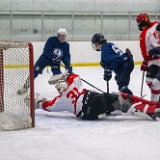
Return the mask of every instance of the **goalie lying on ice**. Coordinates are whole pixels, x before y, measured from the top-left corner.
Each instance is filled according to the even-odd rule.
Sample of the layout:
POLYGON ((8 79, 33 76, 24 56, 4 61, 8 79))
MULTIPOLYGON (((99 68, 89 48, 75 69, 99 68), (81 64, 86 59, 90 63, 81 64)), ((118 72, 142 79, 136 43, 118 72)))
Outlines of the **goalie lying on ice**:
MULTIPOLYGON (((73 114, 78 118, 88 120, 92 120, 105 118, 105 116, 116 110, 119 110, 123 112, 133 114, 131 115, 136 115, 140 116, 144 118, 151 119, 155 120, 158 114, 160 106, 160 103, 156 102, 149 101, 133 95, 129 95, 124 93, 99 93, 88 90, 83 88, 82 82, 78 74, 71 74, 65 79, 67 80, 59 80, 57 84, 55 86, 59 93, 58 97, 57 95, 53 100, 47 100, 42 97, 38 94, 36 94, 35 99, 35 109, 39 108, 50 112, 54 112, 67 111, 73 114)), ((25 101, 27 104, 28 99, 26 96, 25 101)))

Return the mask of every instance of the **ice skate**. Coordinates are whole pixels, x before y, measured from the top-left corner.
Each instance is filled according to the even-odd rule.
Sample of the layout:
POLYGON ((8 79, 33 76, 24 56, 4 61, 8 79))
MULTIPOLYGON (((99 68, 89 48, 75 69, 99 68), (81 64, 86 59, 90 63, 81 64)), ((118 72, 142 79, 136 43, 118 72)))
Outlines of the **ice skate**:
POLYGON ((28 89, 23 87, 23 88, 20 89, 16 92, 20 95, 21 95, 28 92, 28 89))

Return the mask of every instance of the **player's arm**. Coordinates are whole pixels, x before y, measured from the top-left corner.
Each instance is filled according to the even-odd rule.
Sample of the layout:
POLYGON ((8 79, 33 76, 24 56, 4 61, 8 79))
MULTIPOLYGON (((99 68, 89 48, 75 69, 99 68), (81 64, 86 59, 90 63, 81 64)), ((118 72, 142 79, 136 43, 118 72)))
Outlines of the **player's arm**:
POLYGON ((66 41, 66 44, 64 50, 65 52, 63 57, 62 60, 65 66, 65 69, 68 70, 68 73, 72 73, 72 67, 71 62, 70 51, 69 47, 70 47, 68 43, 66 41))
POLYGON ((52 37, 48 38, 48 39, 45 44, 44 46, 43 53, 43 54, 49 58, 50 59, 52 59, 53 55, 53 46, 55 42, 54 41, 53 37, 52 37))
POLYGON ((71 58, 70 55, 70 47, 69 43, 66 42, 64 49, 64 54, 62 60, 65 65, 65 66, 70 64, 71 59, 69 58, 71 58))

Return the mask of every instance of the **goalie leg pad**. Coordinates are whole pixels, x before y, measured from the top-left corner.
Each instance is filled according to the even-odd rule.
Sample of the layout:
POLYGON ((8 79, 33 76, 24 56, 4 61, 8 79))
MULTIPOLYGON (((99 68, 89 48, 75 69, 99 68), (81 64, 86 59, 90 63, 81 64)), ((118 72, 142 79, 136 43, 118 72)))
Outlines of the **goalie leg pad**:
POLYGON ((155 120, 157 116, 157 113, 155 113, 159 111, 156 110, 156 106, 155 105, 151 106, 147 104, 143 104, 142 102, 137 102, 139 103, 134 103, 129 109, 127 112, 129 114, 137 115, 137 116, 145 118, 151 120, 155 120))

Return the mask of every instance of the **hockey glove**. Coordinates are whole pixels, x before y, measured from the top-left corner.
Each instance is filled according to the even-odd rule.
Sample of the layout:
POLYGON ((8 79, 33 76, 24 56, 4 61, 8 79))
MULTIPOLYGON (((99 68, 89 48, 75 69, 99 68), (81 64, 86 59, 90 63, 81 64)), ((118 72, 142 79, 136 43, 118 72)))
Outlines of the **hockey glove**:
POLYGON ((153 59, 156 58, 160 58, 160 47, 157 47, 153 48, 149 50, 149 54, 153 59))
POLYGON ((72 66, 71 65, 67 65, 66 64, 65 69, 69 71, 68 72, 70 75, 72 72, 72 66))
POLYGON ((126 47, 126 51, 128 59, 133 59, 133 55, 132 55, 130 50, 127 48, 126 47))
POLYGON ((126 49, 126 53, 130 55, 132 55, 130 50, 127 48, 126 49))
POLYGON ((141 67, 141 71, 147 71, 148 66, 148 62, 144 60, 142 63, 141 67))
POLYGON ((104 71, 103 79, 106 81, 109 81, 112 77, 112 70, 108 68, 105 68, 104 71))
POLYGON ((152 56, 153 60, 155 58, 160 58, 160 55, 156 53, 153 53, 152 56))
POLYGON ((101 61, 100 63, 101 67, 105 69, 106 65, 107 64, 105 64, 101 61))

